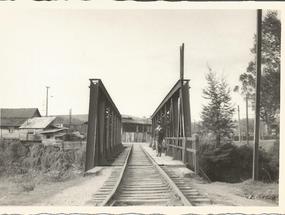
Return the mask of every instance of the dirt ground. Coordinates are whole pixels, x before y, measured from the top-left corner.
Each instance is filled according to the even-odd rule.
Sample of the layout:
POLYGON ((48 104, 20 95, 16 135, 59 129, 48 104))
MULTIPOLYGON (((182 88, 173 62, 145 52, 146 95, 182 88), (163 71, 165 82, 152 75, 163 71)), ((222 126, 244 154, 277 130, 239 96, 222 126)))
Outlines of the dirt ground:
POLYGON ((61 182, 53 182, 47 181, 37 184, 33 190, 23 190, 23 183, 17 183, 15 178, 8 178, 0 177, 0 206, 9 205, 25 206, 32 205, 51 206, 55 205, 60 206, 70 205, 71 206, 88 205, 88 201, 93 198, 91 197, 103 183, 111 173, 111 168, 105 168, 97 175, 90 175, 85 177, 84 178, 82 174, 65 181, 61 182))
POLYGON ((58 192, 67 188, 71 186, 75 186, 85 180, 86 179, 79 177, 75 177, 77 178, 63 182, 44 182, 36 185, 36 186, 33 190, 29 191, 25 191, 22 187, 22 185, 17 183, 10 180, 10 178, 1 178, 0 181, 0 205, 20 205, 18 206, 26 205, 26 206, 30 205, 34 205, 43 199, 45 199, 52 195, 56 192, 58 192))
POLYGON ((229 183, 217 182, 209 183, 205 182, 202 178, 195 176, 193 172, 185 167, 181 161, 173 160, 173 157, 166 156, 163 153, 161 157, 156 157, 156 152, 150 148, 145 144, 143 144, 144 149, 149 153, 158 164, 162 165, 167 166, 176 172, 176 174, 182 177, 198 191, 202 194, 207 197, 212 201, 214 205, 235 206, 279 206, 276 202, 269 199, 278 196, 278 184, 268 184, 260 182, 256 183, 251 183, 250 180, 243 183, 229 183))
MULTIPOLYGON (((278 206, 278 203, 269 199, 264 199, 256 198, 257 193, 256 190, 260 193, 269 194, 268 192, 276 194, 276 192, 278 193, 278 184, 265 184, 261 182, 256 184, 249 181, 242 183, 234 183, 216 182, 208 183, 203 180, 200 177, 190 176, 185 179, 199 192, 207 197, 212 201, 214 205, 229 206, 278 206)), ((181 176, 181 169, 177 169, 177 174, 181 176)))
MULTIPOLYGON (((17 184, 8 178, 0 178, 0 205, 29 205, 52 206, 77 206, 90 205, 89 201, 92 199, 93 194, 100 188, 111 173, 112 167, 103 168, 98 175, 92 175, 84 177, 82 175, 66 181, 64 182, 48 182, 37 184, 34 190, 30 191, 23 191, 21 185, 17 184)), ((275 202, 270 200, 250 199, 250 196, 245 196, 243 183, 233 184, 220 182, 206 183, 197 178, 192 177, 187 179, 192 184, 194 188, 213 201, 213 205, 236 206, 278 206, 275 202)))
POLYGON ((249 197, 243 196, 244 194, 240 186, 238 185, 232 185, 228 183, 218 182, 213 182, 215 183, 205 184, 201 184, 195 183, 194 187, 202 193, 209 197, 213 202, 214 204, 230 206, 278 206, 276 203, 270 200, 250 199, 249 197))
MULTIPOLYGON (((0 206, 9 205, 16 205, 20 206, 24 205, 57 206, 82 206, 91 205, 92 199, 97 190, 102 186, 104 182, 110 175, 112 171, 112 167, 105 167, 97 174, 92 174, 85 177, 81 174, 76 175, 70 179, 60 182, 48 181, 42 178, 44 176, 37 176, 39 183, 34 179, 35 185, 33 189, 29 189, 30 184, 28 179, 22 180, 22 178, 12 177, 0 177, 0 206)), ((243 183, 235 183, 235 184, 219 182, 207 183, 196 176, 190 175, 184 177, 194 188, 214 202, 213 205, 236 206, 277 206, 276 201, 262 199, 263 196, 266 197, 278 196, 278 184, 265 184, 261 182, 255 183, 247 181, 243 183)), ((172 167, 177 173, 179 175, 188 173, 182 168, 172 167)))
POLYGON ((85 180, 76 186, 72 186, 65 189, 46 199, 40 202, 39 205, 47 206, 58 205, 56 206, 62 205, 77 206, 84 206, 88 205, 93 206, 89 204, 91 203, 92 197, 103 184, 105 181, 110 175, 112 171, 112 167, 107 167, 109 168, 103 168, 98 175, 94 175, 86 176, 85 180))

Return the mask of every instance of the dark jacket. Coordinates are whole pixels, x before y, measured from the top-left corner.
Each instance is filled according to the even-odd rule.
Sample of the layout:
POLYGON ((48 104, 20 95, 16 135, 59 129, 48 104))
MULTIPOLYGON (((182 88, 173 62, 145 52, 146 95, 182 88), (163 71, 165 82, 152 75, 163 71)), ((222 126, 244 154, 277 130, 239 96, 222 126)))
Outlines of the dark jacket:
POLYGON ((158 132, 158 143, 161 144, 165 136, 165 132, 163 128, 161 128, 158 132))

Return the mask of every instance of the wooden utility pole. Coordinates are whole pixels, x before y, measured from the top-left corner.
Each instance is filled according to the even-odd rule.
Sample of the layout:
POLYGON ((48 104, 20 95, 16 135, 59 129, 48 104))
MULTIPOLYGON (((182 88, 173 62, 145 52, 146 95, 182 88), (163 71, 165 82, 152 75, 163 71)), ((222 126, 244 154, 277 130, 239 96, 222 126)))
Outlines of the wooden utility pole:
POLYGON ((259 135, 260 115, 260 91, 261 71, 261 57, 262 37, 262 10, 258 8, 257 13, 257 28, 256 49, 256 85, 255 114, 255 124, 254 137, 253 158, 253 172, 252 177, 253 181, 258 180, 258 160, 259 156, 258 152, 259 146, 259 135))
MULTIPOLYGON (((180 109, 179 113, 181 113, 181 121, 180 125, 183 125, 181 126, 182 132, 182 136, 186 136, 185 131, 184 116, 185 116, 184 112, 183 93, 184 73, 184 43, 182 43, 182 45, 180 47, 180 79, 181 83, 180 94, 180 109)), ((182 148, 183 146, 182 155, 182 161, 185 162, 186 160, 186 140, 182 140, 182 148)))
POLYGON ((182 45, 180 47, 180 80, 183 81, 184 77, 184 43, 182 43, 182 45))
POLYGON ((239 132, 239 140, 240 144, 242 140, 241 137, 241 128, 240 115, 240 109, 238 104, 238 118, 239 132))
POLYGON ((48 92, 50 87, 48 86, 46 86, 46 116, 48 116, 48 92))

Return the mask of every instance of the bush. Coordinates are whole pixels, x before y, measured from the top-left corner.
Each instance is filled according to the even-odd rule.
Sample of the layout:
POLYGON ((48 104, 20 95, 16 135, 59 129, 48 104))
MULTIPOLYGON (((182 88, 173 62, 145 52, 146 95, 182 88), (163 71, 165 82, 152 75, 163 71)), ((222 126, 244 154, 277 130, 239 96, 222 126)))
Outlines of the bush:
POLYGON ((13 161, 17 161, 21 158, 25 156, 27 154, 27 150, 25 146, 19 141, 13 141, 9 146, 8 148, 9 160, 13 162, 13 161))
POLYGON ((280 144, 279 137, 274 143, 273 147, 269 150, 269 163, 268 163, 271 174, 273 178, 272 179, 272 180, 277 181, 279 178, 279 148, 280 144))
POLYGON ((80 163, 76 166, 81 167, 81 163, 80 159, 80 157, 84 156, 82 154, 78 155, 77 156, 78 152, 74 150, 70 150, 66 151, 60 150, 60 148, 53 146, 45 146, 42 144, 36 144, 38 145, 34 145, 31 149, 31 155, 25 161, 25 165, 35 169, 40 170, 44 172, 51 171, 65 171, 72 167, 72 166, 78 162, 80 162, 80 163))
POLYGON ((20 141, 16 140, 8 140, 10 141, 1 142, 4 144, 0 151, 0 175, 7 174, 22 174, 27 172, 27 169, 22 166, 22 162, 27 155, 28 154, 28 150, 20 141))
POLYGON ((0 151, 0 175, 1 175, 6 171, 8 164, 8 153, 4 151, 0 151))
POLYGON ((28 192, 33 191, 35 187, 35 183, 31 182, 26 182, 28 183, 23 183, 22 186, 22 190, 26 192, 28 192))
POLYGON ((59 147, 55 146, 46 146, 40 143, 35 144, 26 146, 18 141, 14 141, 8 144, 6 148, 0 151, 0 174, 14 175, 21 174, 30 174, 30 172, 34 170, 34 171, 44 173, 50 173, 52 180, 57 181, 68 178, 70 175, 70 170, 82 170, 85 162, 85 151, 84 146, 78 150, 70 150, 62 151, 59 147))
MULTIPOLYGON (((239 147, 235 145, 228 143, 216 148, 211 144, 204 144, 200 146, 199 157, 199 164, 208 177, 213 181, 236 182, 240 182, 251 178, 252 174, 252 159, 253 151, 252 147, 247 145, 243 145, 239 147)), ((271 154, 266 152, 263 150, 259 150, 259 179, 266 182, 270 182, 278 180, 279 175, 278 170, 277 160, 279 160, 275 149, 271 154)))

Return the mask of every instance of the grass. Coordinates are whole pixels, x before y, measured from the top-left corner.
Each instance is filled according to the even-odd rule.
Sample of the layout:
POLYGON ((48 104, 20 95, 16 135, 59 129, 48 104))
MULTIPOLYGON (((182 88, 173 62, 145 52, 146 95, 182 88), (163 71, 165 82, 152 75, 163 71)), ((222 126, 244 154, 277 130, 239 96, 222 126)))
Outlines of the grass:
POLYGON ((78 149, 60 150, 59 148, 51 146, 45 146, 42 144, 37 144, 25 146, 18 141, 9 141, 11 142, 6 142, 0 150, 0 205, 31 205, 41 200, 46 196, 56 193, 73 182, 78 180, 82 174, 85 155, 85 151, 84 147, 78 149))
POLYGON ((266 183, 258 181, 247 180, 243 182, 239 184, 239 185, 241 189, 244 194, 244 196, 250 199, 258 199, 271 200, 278 204, 278 198, 279 194, 278 189, 278 183, 266 183))
MULTIPOLYGON (((266 152, 270 151, 270 150, 273 146, 275 141, 277 140, 273 139, 271 140, 260 140, 259 145, 259 147, 263 148, 266 152)), ((233 143, 238 146, 245 145, 247 144, 246 141, 242 141, 241 143, 238 141, 234 141, 233 143)), ((249 141, 249 145, 253 145, 254 143, 254 141, 249 141)))
POLYGON ((64 180, 56 180, 51 176, 47 175, 49 174, 45 174, 38 172, 33 176, 31 175, 34 173, 29 173, 22 175, 4 176, 0 177, 0 206, 7 205, 37 205, 42 201, 59 192, 69 187, 79 183, 84 180, 83 175, 76 172, 74 173, 70 173, 70 177, 64 180))

